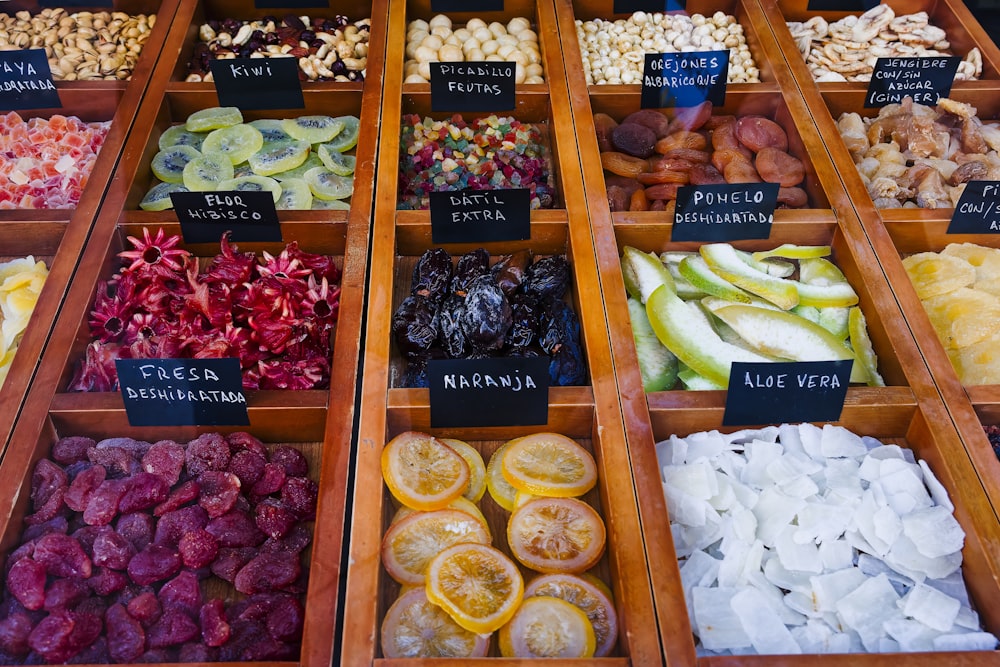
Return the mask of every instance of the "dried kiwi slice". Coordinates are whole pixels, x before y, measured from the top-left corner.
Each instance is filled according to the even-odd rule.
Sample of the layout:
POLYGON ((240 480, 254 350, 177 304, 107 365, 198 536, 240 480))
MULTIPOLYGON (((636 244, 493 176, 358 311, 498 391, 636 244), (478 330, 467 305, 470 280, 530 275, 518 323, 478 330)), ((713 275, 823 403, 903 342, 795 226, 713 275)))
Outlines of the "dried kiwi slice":
POLYGON ((243 162, 234 166, 234 178, 245 176, 255 175, 252 168, 248 162, 243 162))
POLYGON ((239 124, 232 126, 212 131, 205 139, 201 151, 208 152, 217 151, 228 156, 233 165, 239 164, 246 161, 263 146, 263 137, 259 130, 247 124, 239 124))
POLYGON ((269 176, 293 169, 305 162, 310 153, 311 145, 308 141, 291 140, 287 142, 279 142, 266 145, 249 158, 248 162, 256 175, 269 176))
POLYGON ((347 202, 342 200, 325 200, 314 196, 312 203, 311 210, 349 210, 351 205, 347 202))
POLYGON ((173 204, 169 195, 173 192, 189 192, 190 190, 181 183, 174 183, 162 182, 153 186, 146 194, 138 206, 145 211, 161 211, 173 208, 173 204))
POLYGON ((341 132, 345 127, 344 121, 323 115, 310 115, 283 120, 282 127, 293 139, 307 141, 311 144, 329 142, 341 132))
POLYGON ((272 175, 272 177, 279 181, 283 181, 292 178, 303 179, 305 173, 311 169, 324 166, 315 152, 310 152, 303 163, 297 167, 278 173, 272 175))
POLYGON ((191 132, 204 132, 236 125, 243 122, 242 112, 236 107, 212 107, 194 112, 187 119, 185 125, 186 129, 191 132))
POLYGON ((276 203, 281 195, 282 189, 281 184, 274 179, 268 177, 256 175, 238 177, 225 180, 219 183, 216 189, 220 191, 232 191, 247 192, 258 191, 271 193, 276 203))
POLYGON ((187 163, 201 155, 198 150, 189 145, 179 144, 159 151, 153 158, 151 162, 151 169, 154 175, 162 181, 172 183, 182 183, 184 169, 187 163))
POLYGON ((353 174, 355 170, 356 160, 355 156, 342 154, 342 153, 329 150, 328 144, 320 144, 317 153, 324 166, 338 175, 343 176, 349 176, 353 174))
POLYGON ((358 141, 360 125, 359 117, 351 116, 343 116, 333 119, 336 121, 340 121, 344 123, 344 129, 339 132, 333 140, 326 144, 329 150, 337 152, 344 152, 355 147, 358 141))
POLYGON ((190 191, 212 191, 217 189, 218 184, 222 181, 233 178, 234 172, 233 164, 227 156, 220 153, 206 152, 188 162, 183 171, 183 183, 190 191))
POLYGON ((197 133, 187 130, 184 124, 170 126, 160 136, 158 140, 158 146, 161 150, 178 145, 187 145, 199 150, 206 135, 202 133, 197 133))
POLYGON ((335 200, 347 198, 353 193, 353 178, 338 175, 324 167, 317 167, 305 172, 304 179, 309 186, 315 197, 328 200, 335 200))
POLYGON ((248 123, 262 133, 265 144, 279 142, 291 141, 292 137, 283 129, 283 121, 275 119, 258 119, 248 123))
POLYGON ((280 183, 281 193, 276 203, 277 210, 308 210, 312 208, 314 198, 308 184, 303 180, 299 178, 293 178, 284 180, 280 183))

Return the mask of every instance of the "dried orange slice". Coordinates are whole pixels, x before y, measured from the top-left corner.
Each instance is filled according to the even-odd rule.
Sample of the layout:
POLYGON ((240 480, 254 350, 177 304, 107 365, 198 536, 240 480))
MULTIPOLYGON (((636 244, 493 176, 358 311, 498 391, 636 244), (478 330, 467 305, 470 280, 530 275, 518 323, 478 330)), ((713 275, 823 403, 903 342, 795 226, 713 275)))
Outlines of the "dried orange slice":
POLYGON ((596 644, 594 630, 585 613, 573 604, 555 597, 539 596, 525 599, 512 619, 499 630, 499 647, 503 657, 534 658, 584 658, 593 656, 596 644))
POLYGON ((502 462, 504 455, 514 441, 509 441, 496 450, 491 457, 486 469, 486 484, 490 495, 498 505, 509 512, 514 509, 515 497, 518 490, 508 483, 502 472, 502 462))
MULTIPOLYGON (((461 511, 466 513, 480 521, 487 533, 490 533, 488 522, 484 515, 477 505, 463 496, 460 496, 451 502, 446 509, 451 509, 461 511)), ((391 519, 390 526, 419 511, 405 506, 400 506, 391 519)))
POLYGON ((590 621, 595 634, 596 646, 593 656, 604 657, 610 654, 616 643, 618 631, 618 620, 610 589, 600 580, 587 574, 581 575, 555 573, 542 575, 535 578, 526 586, 524 595, 526 600, 536 596, 547 596, 562 599, 581 609, 590 621))
POLYGON ((502 473, 507 482, 515 488, 536 495, 554 497, 573 497, 582 495, 594 487, 597 480, 597 469, 592 455, 572 439, 557 433, 537 433, 512 440, 502 459, 502 473))
POLYGON ((389 609, 383 621, 381 629, 381 644, 384 657, 395 658, 459 657, 463 658, 486 657, 489 643, 487 637, 467 630, 458 625, 445 611, 427 600, 425 591, 423 587, 412 589, 402 594, 389 609))
POLYGON ((579 573, 588 569, 598 562, 603 552, 606 539, 606 530, 602 519, 594 509, 582 501, 572 498, 556 498, 540 497, 529 501, 514 510, 508 522, 507 530, 508 542, 512 553, 517 560, 527 567, 545 573, 562 572, 579 573))
POLYGON ((419 584, 425 582, 425 572, 430 561, 443 549, 456 544, 465 542, 490 543, 490 535, 477 518, 458 510, 444 509, 431 512, 416 512, 394 524, 387 530, 383 538, 381 549, 382 562, 391 577, 402 584, 419 584))
POLYGON ((471 543, 457 544, 442 551, 431 562, 427 570, 427 583, 426 590, 428 599, 442 608, 461 626, 469 631, 484 634, 497 630, 513 616, 523 597, 523 580, 516 564, 499 550, 487 545, 471 543))
POLYGON ((391 440, 383 449, 381 460, 383 477, 391 493, 400 503, 414 509, 428 511, 445 508, 453 500, 463 494, 468 484, 470 474, 468 465, 460 455, 441 441, 428 434, 416 432, 404 432, 391 440))
POLYGON ((439 439, 453 449, 465 460, 470 469, 470 478, 468 487, 463 495, 474 503, 479 501, 485 493, 486 487, 486 470, 481 454, 472 446, 461 440, 446 438, 439 439))

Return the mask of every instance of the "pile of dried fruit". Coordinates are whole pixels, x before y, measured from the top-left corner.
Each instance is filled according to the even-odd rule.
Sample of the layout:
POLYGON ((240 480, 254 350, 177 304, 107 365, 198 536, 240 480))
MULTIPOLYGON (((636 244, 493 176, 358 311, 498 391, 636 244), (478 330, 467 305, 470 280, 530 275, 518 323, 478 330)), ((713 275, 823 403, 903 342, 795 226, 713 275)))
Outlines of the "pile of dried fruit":
POLYGON ((228 233, 222 236, 221 251, 200 271, 198 259, 179 247, 180 236, 166 236, 161 228, 153 237, 145 228, 143 238, 128 237, 133 249, 118 253, 125 263, 119 272, 100 287, 90 319, 91 334, 97 339, 88 346, 70 384, 69 391, 114 391, 117 387, 116 358, 240 358, 245 389, 319 389, 329 383, 331 343, 339 308, 339 270, 331 257, 301 251, 293 241, 276 257, 264 251, 262 263, 254 253, 241 253, 228 242, 228 233))
POLYGON ((789 142, 786 132, 778 123, 759 115, 712 115, 712 103, 706 102, 698 106, 675 110, 673 120, 656 110, 644 109, 628 115, 619 123, 608 114, 596 113, 594 119, 611 211, 671 210, 679 188, 686 185, 702 185, 770 182, 779 184, 778 205, 789 208, 801 208, 808 204, 808 195, 800 186, 806 174, 805 164, 788 152, 789 142))
POLYGON ((525 188, 530 190, 532 209, 553 207, 555 203, 548 156, 543 140, 543 128, 537 124, 523 123, 511 117, 493 115, 467 123, 460 115, 440 121, 409 114, 402 119, 399 165, 399 209, 428 209, 429 203, 428 192, 525 188))
POLYGON ((110 122, 85 122, 76 117, 54 115, 50 118, 33 118, 25 121, 14 111, 0 117, 0 172, 0 209, 69 209, 77 205, 110 126, 110 122))
POLYGON ((487 467, 477 449, 460 440, 439 439, 424 433, 408 432, 391 439, 382 452, 383 479, 395 499, 402 504, 384 536, 381 551, 383 565, 391 577, 410 589, 403 592, 385 615, 380 633, 384 657, 484 657, 490 633, 497 632, 501 654, 507 657, 603 657, 611 654, 617 639, 617 615, 609 589, 601 580, 583 573, 593 567, 603 555, 607 531, 599 514, 579 497, 591 490, 597 482, 596 464, 590 453, 576 442, 557 433, 538 433, 509 441, 494 452, 487 467), (507 546, 520 565, 540 573, 525 586, 516 563, 493 546, 489 525, 476 504, 488 489, 493 500, 510 514, 506 530, 507 546))
POLYGON ((20 545, 7 557, 4 595, 0 608, 0 658, 5 664, 172 662, 291 660, 298 656, 304 612, 301 600, 307 577, 300 560, 313 535, 306 523, 315 519, 318 486, 308 478, 308 462, 300 451, 284 445, 269 450, 250 433, 205 434, 184 445, 166 439, 153 444, 126 437, 96 441, 83 437, 64 437, 54 444, 51 459, 40 459, 34 470, 30 494, 34 513, 27 516, 20 545), (205 599, 200 581, 212 576, 231 584, 245 599, 205 599))
POLYGON ((984 426, 984 431, 995 454, 1000 459, 1000 426, 992 425, 984 426))
POLYGON ((25 258, 0 263, 0 388, 2 388, 23 333, 26 328, 43 287, 48 273, 45 263, 29 256, 25 258))
POLYGON ((551 358, 549 369, 551 383, 555 386, 580 385, 586 383, 586 369, 580 339, 580 325, 575 313, 563 299, 570 283, 570 268, 563 256, 551 256, 532 262, 531 252, 525 251, 501 257, 491 267, 489 253, 481 248, 462 256, 453 269, 452 258, 444 249, 426 250, 415 266, 409 295, 399 306, 392 317, 392 331, 398 347, 408 361, 403 387, 427 387, 426 363, 429 359, 452 358, 480 358, 490 356, 531 357, 547 355, 551 358))
POLYGON ((157 179, 139 204, 144 210, 157 211, 173 208, 170 193, 196 191, 263 191, 271 193, 277 209, 349 209, 348 201, 353 192, 356 157, 350 153, 358 142, 360 120, 353 116, 332 117, 323 115, 313 115, 281 120, 262 119, 244 123, 241 111, 234 107, 213 107, 194 112, 183 125, 172 126, 160 135, 158 142, 160 150, 151 160, 151 169, 157 179))
POLYGON ((966 243, 958 244, 952 243, 939 253, 927 252, 914 254, 903 259, 903 264, 936 332, 948 355, 962 383, 966 385, 1000 384, 1000 272, 1000 249, 966 243))

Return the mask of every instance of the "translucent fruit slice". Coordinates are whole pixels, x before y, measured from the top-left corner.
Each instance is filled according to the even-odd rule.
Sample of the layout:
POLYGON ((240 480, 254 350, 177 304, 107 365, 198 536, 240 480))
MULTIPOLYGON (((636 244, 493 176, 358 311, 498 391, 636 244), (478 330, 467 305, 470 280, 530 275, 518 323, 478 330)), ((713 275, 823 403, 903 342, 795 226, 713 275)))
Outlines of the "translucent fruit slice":
POLYGON ((860 365, 861 370, 866 377, 866 383, 870 386, 885 386, 885 382, 877 369, 877 357, 867 330, 866 318, 859 307, 854 307, 849 310, 848 323, 851 346, 855 353, 855 366, 860 365))
POLYGON ((767 274, 749 265, 731 245, 723 243, 703 244, 699 249, 702 256, 714 272, 734 285, 768 300, 786 310, 798 304, 799 300, 798 292, 793 282, 767 274))
POLYGON ((1000 299, 993 294, 976 289, 963 287, 947 293, 924 300, 923 304, 933 325, 945 347, 952 349, 959 349, 973 344, 991 336, 1000 327, 1000 299))
POLYGON ((502 472, 502 461, 503 457, 513 441, 509 441, 496 450, 489 460, 486 471, 487 488, 490 495, 497 504, 505 510, 510 511, 514 509, 516 495, 519 491, 507 481, 502 472))
POLYGON ((293 141, 292 137, 283 129, 283 121, 275 119, 259 119, 247 123, 259 131, 262 135, 265 144, 290 141, 293 141))
POLYGON ((645 303, 652 292, 662 285, 668 285, 671 291, 675 290, 674 283, 670 272, 654 253, 644 253, 632 247, 625 247, 621 260, 624 285, 629 295, 645 303))
POLYGON ((678 365, 677 359, 658 339, 649 322, 645 307, 636 299, 628 297, 627 302, 638 364, 643 382, 644 391, 653 392, 671 389, 676 382, 678 365))
POLYGON ((215 153, 203 153, 198 157, 193 159, 186 164, 183 171, 183 183, 190 191, 215 191, 220 182, 233 178, 234 172, 233 164, 226 155, 215 153))
POLYGON ((823 257, 829 256, 831 252, 830 246, 811 246, 791 244, 783 244, 771 250, 754 252, 752 257, 756 260, 761 261, 770 257, 778 257, 796 259, 823 257))
POLYGON ((498 640, 501 654, 505 657, 526 658, 585 658, 594 656, 596 645, 595 631, 585 613, 573 604, 559 598, 544 596, 537 596, 525 599, 511 620, 500 629, 498 640))
POLYGON ((161 211, 173 208, 173 203, 169 196, 171 192, 191 192, 188 188, 181 183, 158 183, 149 190, 139 204, 140 208, 147 211, 161 211))
POLYGON ((424 584, 426 570, 430 560, 444 549, 455 544, 470 542, 489 544, 491 540, 490 535, 478 519, 462 511, 451 509, 443 509, 430 512, 416 511, 391 526, 384 535, 381 547, 382 562, 389 575, 402 584, 424 584))
POLYGON ((592 455, 575 441, 558 433, 537 433, 514 439, 505 453, 501 462, 503 477, 516 489, 541 496, 560 497, 574 497, 582 495, 594 487, 597 480, 597 469, 592 455))
POLYGON ((453 500, 463 494, 468 484, 470 474, 468 465, 459 454, 436 438, 427 434, 412 431, 402 433, 391 440, 383 449, 381 460, 383 477, 391 493, 400 503, 415 509, 428 511, 445 508, 453 500))
POLYGON ((311 210, 336 210, 345 211, 350 210, 350 205, 348 202, 341 200, 325 200, 315 197, 313 199, 311 210))
POLYGON ((247 161, 248 159, 263 147, 263 137, 260 131, 250 125, 243 123, 211 131, 206 138, 201 149, 206 152, 214 151, 227 155, 234 166, 247 161))
POLYGON ((712 270, 702 257, 695 255, 682 260, 679 265, 679 272, 691 284, 706 294, 717 296, 735 302, 748 303, 752 300, 750 295, 720 276, 712 270))
POLYGON ((486 657, 489 645, 488 637, 465 629, 456 623, 447 612, 427 599, 424 587, 411 589, 401 594, 387 612, 381 627, 381 648, 385 658, 469 658, 486 657))
POLYGON ((187 145, 199 151, 206 135, 203 133, 198 133, 189 131, 184 124, 170 126, 161 134, 158 140, 158 146, 161 150, 180 145, 187 145))
POLYGON ((516 564, 499 550, 487 545, 468 543, 461 543, 445 549, 435 557, 428 566, 426 592, 428 599, 442 608, 463 628, 476 633, 490 633, 500 628, 513 616, 522 600, 523 592, 523 580, 516 564))
POLYGON ((307 141, 311 144, 315 144, 329 142, 341 132, 346 126, 343 120, 336 119, 332 117, 323 115, 310 115, 282 120, 282 129, 294 139, 307 141))
POLYGON ((269 192, 272 196, 274 202, 277 202, 280 197, 282 192, 282 188, 280 183, 274 179, 257 175, 249 175, 251 176, 236 177, 223 181, 219 183, 217 189, 221 191, 254 192, 269 192))
POLYGON ((248 162, 254 173, 264 176, 271 176, 287 172, 304 164, 310 155, 311 145, 305 141, 290 140, 285 142, 268 143, 248 158, 248 162))
POLYGON ((742 305, 733 305, 716 310, 714 314, 731 327, 754 349, 762 354, 797 361, 813 361, 853 359, 855 355, 837 337, 819 325, 791 313, 783 311, 774 311, 742 305))
POLYGON ((1000 331, 987 338, 955 352, 949 355, 962 383, 966 385, 1000 384, 1000 331))
POLYGON ((479 501, 486 491, 486 471, 482 456, 477 450, 466 442, 461 440, 446 438, 440 440, 456 451, 466 461, 470 469, 470 479, 468 487, 463 496, 474 503, 479 501))
POLYGON ((358 141, 360 125, 360 121, 358 117, 352 116, 341 116, 334 119, 344 124, 343 129, 330 141, 326 143, 328 150, 343 153, 355 147, 358 141))
POLYGON ((821 257, 814 258, 806 258, 799 262, 799 281, 811 285, 827 285, 848 282, 841 270, 833 263, 821 257))
POLYGON ((276 203, 277 210, 307 210, 311 209, 313 201, 313 194, 304 180, 292 178, 280 181, 281 193, 276 203))
POLYGON ((537 596, 545 596, 557 598, 573 604, 585 613, 594 630, 596 646, 593 655, 597 657, 605 657, 611 654, 617 640, 618 630, 618 620, 610 589, 600 580, 587 574, 579 575, 557 573, 538 576, 526 585, 524 594, 525 600, 537 596))
POLYGON ((243 123, 242 112, 236 107, 212 107, 194 112, 186 119, 185 128, 191 132, 206 132, 243 123))
POLYGON ((340 200, 351 196, 353 192, 353 178, 338 175, 324 167, 317 167, 305 172, 303 178, 309 186, 315 197, 327 200, 340 200))
POLYGON ((305 173, 311 169, 324 166, 319 158, 314 152, 310 150, 305 159, 301 164, 294 168, 270 175, 280 181, 293 178, 304 180, 305 173))
POLYGON ((153 173, 160 181, 171 183, 182 183, 184 168, 192 159, 199 157, 201 153, 190 145, 179 144, 161 150, 152 158, 150 166, 153 173))
MULTIPOLYGON (((484 529, 490 534, 488 522, 485 516, 476 504, 463 496, 459 496, 450 503, 446 509, 464 512, 480 521, 484 529)), ((391 520, 391 525, 419 511, 405 506, 399 507, 391 520)))
POLYGON ((974 283, 976 278, 975 268, 968 262, 958 257, 929 252, 915 254, 904 258, 902 262, 919 298, 925 299, 947 293, 974 283))
POLYGON ((507 528, 508 543, 513 556, 526 567, 544 573, 564 572, 579 573, 587 570, 599 561, 604 550, 606 538, 606 530, 602 519, 592 507, 583 501, 573 498, 538 497, 516 508, 511 514, 507 528))
POLYGON ((317 153, 323 164, 331 171, 340 176, 349 176, 354 173, 356 164, 356 158, 351 155, 345 155, 339 152, 331 151, 326 144, 320 144, 317 150, 317 153))

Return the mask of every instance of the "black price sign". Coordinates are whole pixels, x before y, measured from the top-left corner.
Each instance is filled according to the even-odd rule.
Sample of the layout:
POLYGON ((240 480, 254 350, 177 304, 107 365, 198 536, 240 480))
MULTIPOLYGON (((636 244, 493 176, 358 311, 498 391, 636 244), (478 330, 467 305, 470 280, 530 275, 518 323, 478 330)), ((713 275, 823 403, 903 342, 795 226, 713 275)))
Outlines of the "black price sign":
POLYGON ((515 109, 515 62, 483 61, 479 62, 430 62, 431 78, 431 111, 507 111, 515 109))
POLYGON ((429 360, 427 366, 430 394, 431 428, 546 425, 548 419, 549 358, 545 357, 531 358, 493 358, 469 360, 429 360))
POLYGON ((449 12, 467 12, 471 10, 480 11, 504 11, 504 4, 503 0, 479 0, 471 7, 468 0, 430 0, 431 11, 436 13, 449 12))
POLYGON ((221 106, 237 107, 243 110, 274 109, 300 109, 305 107, 299 73, 298 61, 294 58, 237 58, 225 60, 213 60, 209 63, 221 106))
POLYGON ((329 8, 329 0, 255 0, 254 3, 255 8, 261 9, 278 8, 329 8))
POLYGON ((694 107, 708 100, 718 106, 724 106, 728 73, 729 51, 705 51, 701 52, 647 53, 645 58, 641 90, 640 107, 648 108, 694 107))
POLYGON ((831 361, 785 362, 733 362, 723 418, 723 426, 773 423, 838 421, 843 407, 854 359, 831 361))
POLYGON ((33 49, 0 51, 0 110, 17 111, 15 110, 61 108, 62 104, 53 81, 45 50, 41 49, 33 49))
POLYGON ((78 7, 97 8, 112 8, 114 5, 113 0, 38 0, 38 6, 44 8, 78 7))
POLYGON ((863 12, 873 8, 880 4, 879 0, 808 0, 807 5, 807 11, 831 11, 854 12, 863 12))
POLYGON ((217 242, 223 231, 232 230, 232 241, 282 241, 281 232, 272 193, 264 191, 215 191, 211 192, 173 192, 170 196, 180 224, 184 241, 188 243, 217 242))
POLYGON ((429 192, 433 243, 478 243, 530 239, 530 190, 521 188, 506 190, 466 190, 454 192, 429 192))
POLYGON ((655 12, 663 12, 682 11, 686 9, 686 2, 683 0, 614 0, 613 5, 613 14, 633 13, 638 11, 655 12))
POLYGON ((1000 233, 1000 181, 969 181, 966 186, 955 209, 946 234, 993 234, 1000 233))
POLYGON ((685 186, 678 189, 671 237, 671 241, 702 241, 711 242, 769 238, 779 187, 777 183, 750 183, 746 184, 729 184, 685 186))
POLYGON ((234 358, 213 359, 120 359, 115 362, 121 391, 130 426, 229 425, 249 425, 246 399, 242 389, 242 379, 239 359, 234 358))
POLYGON ((901 102, 904 96, 911 96, 914 102, 927 105, 935 105, 940 97, 948 97, 961 58, 954 56, 929 57, 894 58, 878 58, 871 79, 864 103, 864 108, 873 108, 901 102))

